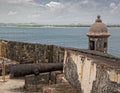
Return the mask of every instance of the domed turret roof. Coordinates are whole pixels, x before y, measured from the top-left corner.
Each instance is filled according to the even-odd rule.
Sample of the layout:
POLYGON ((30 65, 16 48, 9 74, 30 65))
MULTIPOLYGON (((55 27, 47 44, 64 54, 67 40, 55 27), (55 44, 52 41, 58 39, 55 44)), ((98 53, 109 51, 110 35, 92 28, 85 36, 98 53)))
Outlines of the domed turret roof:
POLYGON ((110 36, 110 33, 109 35, 107 27, 103 22, 102 24, 102 19, 101 21, 100 16, 97 16, 97 18, 95 22, 90 28, 88 34, 87 32, 87 36, 110 36))

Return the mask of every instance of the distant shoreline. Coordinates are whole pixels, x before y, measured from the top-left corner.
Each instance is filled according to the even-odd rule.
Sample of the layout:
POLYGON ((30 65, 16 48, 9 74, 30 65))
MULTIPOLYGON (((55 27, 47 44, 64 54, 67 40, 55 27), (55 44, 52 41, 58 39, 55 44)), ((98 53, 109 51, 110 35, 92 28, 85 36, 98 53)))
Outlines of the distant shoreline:
MULTIPOLYGON (((8 24, 0 23, 0 27, 51 27, 49 28, 56 27, 56 28, 59 27, 57 28, 62 27, 90 27, 92 25, 46 25, 32 24, 14 24, 12 23, 8 24)), ((120 25, 107 25, 107 27, 120 27, 120 25)))

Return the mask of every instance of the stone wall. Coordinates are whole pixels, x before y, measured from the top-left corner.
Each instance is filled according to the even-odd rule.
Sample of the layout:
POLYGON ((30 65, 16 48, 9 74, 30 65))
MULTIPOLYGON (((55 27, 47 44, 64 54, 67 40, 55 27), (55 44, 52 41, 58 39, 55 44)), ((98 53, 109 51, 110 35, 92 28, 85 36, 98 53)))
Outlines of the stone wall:
POLYGON ((64 74, 69 83, 79 90, 80 93, 120 93, 120 59, 115 58, 117 59, 116 60, 112 58, 112 59, 106 57, 109 57, 107 56, 105 57, 104 53, 103 55, 104 57, 96 55, 97 54, 85 54, 78 51, 70 51, 65 53, 64 70, 64 74))
POLYGON ((9 41, 0 41, 0 55, 1 57, 5 57, 9 59, 17 61, 21 63, 33 63, 48 62, 54 62, 52 63, 58 62, 62 62, 63 60, 64 52, 64 48, 57 46, 52 45, 38 44, 25 43, 21 42, 9 41))
POLYGON ((21 63, 29 63, 48 62, 63 62, 64 64, 64 74, 69 83, 73 86, 79 90, 79 93, 120 93, 120 58, 115 57, 110 55, 99 52, 87 50, 71 48, 67 48, 53 45, 49 45, 35 44, 19 42, 9 41, 1 41, 0 44, 0 56, 4 57, 17 61, 21 63))

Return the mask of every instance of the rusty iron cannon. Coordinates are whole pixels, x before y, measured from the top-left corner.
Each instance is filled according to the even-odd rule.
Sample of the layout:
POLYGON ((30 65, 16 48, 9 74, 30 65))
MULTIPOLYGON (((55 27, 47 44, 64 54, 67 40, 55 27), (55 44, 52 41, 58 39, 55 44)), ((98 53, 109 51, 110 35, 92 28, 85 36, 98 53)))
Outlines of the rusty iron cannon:
POLYGON ((14 77, 19 77, 32 74, 38 75, 40 73, 48 72, 60 70, 63 70, 63 63, 40 63, 34 64, 36 63, 32 64, 17 64, 13 66, 11 66, 10 70, 10 74, 14 77))

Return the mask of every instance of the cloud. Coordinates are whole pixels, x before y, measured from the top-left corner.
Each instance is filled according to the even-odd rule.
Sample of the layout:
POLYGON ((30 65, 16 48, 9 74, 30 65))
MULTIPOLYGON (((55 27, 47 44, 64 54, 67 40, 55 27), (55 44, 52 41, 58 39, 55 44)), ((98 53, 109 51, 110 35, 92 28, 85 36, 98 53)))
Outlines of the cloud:
POLYGON ((16 3, 14 4, 21 3, 26 3, 33 2, 33 0, 9 0, 8 3, 16 3))
POLYGON ((80 3, 85 4, 89 3, 89 1, 87 0, 85 0, 80 3))
POLYGON ((9 11, 8 14, 10 16, 16 15, 18 13, 15 11, 9 11))
POLYGON ((117 11, 119 11, 120 13, 119 9, 120 11, 120 3, 117 4, 113 2, 112 3, 111 2, 109 6, 111 9, 111 11, 109 12, 113 13, 117 11))
POLYGON ((110 8, 115 8, 116 6, 117 5, 113 2, 111 3, 110 4, 110 8))
POLYGON ((63 6, 63 4, 59 2, 56 2, 52 1, 48 3, 44 6, 46 6, 52 8, 62 8, 63 6))
POLYGON ((39 5, 33 1, 35 0, 8 0, 7 2, 10 4, 22 4, 25 5, 23 4, 28 5, 39 5))
POLYGON ((118 19, 120 18, 120 1, 118 0, 0 0, 0 18, 1 18, 0 22, 19 22, 17 23, 26 22, 31 22, 49 24, 69 24, 74 23, 89 24, 93 22, 96 18, 97 15, 100 14, 105 22, 108 23, 112 23, 112 22, 116 23, 120 23, 118 19), (19 12, 19 16, 18 14, 19 12))

